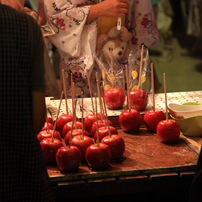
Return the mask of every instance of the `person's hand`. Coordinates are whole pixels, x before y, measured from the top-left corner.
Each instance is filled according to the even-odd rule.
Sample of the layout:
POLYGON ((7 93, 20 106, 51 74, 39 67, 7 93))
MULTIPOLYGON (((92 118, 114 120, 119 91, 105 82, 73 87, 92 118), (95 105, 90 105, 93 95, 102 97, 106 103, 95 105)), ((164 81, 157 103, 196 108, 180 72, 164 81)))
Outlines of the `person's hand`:
POLYGON ((99 4, 99 10, 101 14, 101 16, 119 17, 125 17, 123 16, 127 13, 128 9, 128 0, 106 0, 104 1, 99 4))
POLYGON ((102 16, 115 17, 124 17, 125 15, 128 11, 128 0, 105 0, 97 4, 91 6, 90 11, 88 15, 87 21, 90 21, 94 19, 102 16))

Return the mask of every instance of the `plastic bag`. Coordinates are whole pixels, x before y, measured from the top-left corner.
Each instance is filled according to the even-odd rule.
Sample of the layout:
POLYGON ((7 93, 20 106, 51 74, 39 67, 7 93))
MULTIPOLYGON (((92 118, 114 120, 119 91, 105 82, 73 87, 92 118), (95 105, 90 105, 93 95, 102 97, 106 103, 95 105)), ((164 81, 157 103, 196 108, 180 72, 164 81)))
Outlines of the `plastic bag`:
POLYGON ((110 88, 120 88, 125 91, 125 84, 124 71, 123 67, 118 61, 113 58, 108 59, 110 58, 103 57, 97 58, 99 57, 95 56, 95 60, 97 63, 102 73, 102 82, 104 90, 106 90, 110 88))
POLYGON ((148 93, 150 92, 151 88, 151 66, 150 68, 151 60, 150 62, 148 47, 147 49, 144 45, 142 57, 142 65, 141 62, 141 49, 138 53, 136 50, 131 50, 130 55, 129 53, 128 61, 129 77, 129 89, 131 90, 140 88, 144 90, 148 93))

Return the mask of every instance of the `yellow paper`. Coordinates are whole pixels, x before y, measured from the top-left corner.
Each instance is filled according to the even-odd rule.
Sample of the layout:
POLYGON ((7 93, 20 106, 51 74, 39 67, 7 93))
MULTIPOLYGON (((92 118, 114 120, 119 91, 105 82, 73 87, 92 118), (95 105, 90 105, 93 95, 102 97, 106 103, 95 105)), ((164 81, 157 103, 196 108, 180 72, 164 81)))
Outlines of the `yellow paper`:
MULTIPOLYGON (((113 17, 101 16, 103 17, 99 17, 98 20, 98 34, 106 34, 112 27, 117 26, 117 22, 118 18, 117 17, 113 17)), ((122 26, 125 26, 125 17, 122 17, 122 26)))

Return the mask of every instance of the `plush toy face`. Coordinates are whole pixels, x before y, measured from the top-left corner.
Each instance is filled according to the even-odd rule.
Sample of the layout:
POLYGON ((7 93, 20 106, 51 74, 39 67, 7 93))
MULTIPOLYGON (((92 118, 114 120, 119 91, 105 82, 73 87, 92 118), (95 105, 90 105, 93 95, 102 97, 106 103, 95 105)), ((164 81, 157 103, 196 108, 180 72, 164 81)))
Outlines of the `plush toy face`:
POLYGON ((116 25, 115 27, 112 27, 107 34, 102 34, 98 36, 97 41, 97 51, 98 55, 102 55, 102 53, 105 57, 109 58, 113 57, 114 59, 119 60, 123 57, 124 54, 128 44, 132 36, 132 35, 128 30, 127 28, 122 26, 121 29, 122 30, 117 30, 117 29, 116 25))
POLYGON ((109 57, 113 56, 112 57, 118 60, 122 58, 126 48, 127 47, 127 43, 123 41, 119 40, 111 40, 107 41, 103 46, 102 51, 103 52, 105 56, 109 57))

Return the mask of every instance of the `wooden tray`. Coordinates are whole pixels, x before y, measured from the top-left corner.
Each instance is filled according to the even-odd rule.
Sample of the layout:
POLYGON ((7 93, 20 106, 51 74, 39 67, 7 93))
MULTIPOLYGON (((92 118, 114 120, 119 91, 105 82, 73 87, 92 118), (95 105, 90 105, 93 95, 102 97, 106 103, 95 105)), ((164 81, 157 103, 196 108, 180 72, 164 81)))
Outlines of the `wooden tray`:
MULTIPOLYGON (((169 145, 159 142, 156 134, 150 133, 142 126, 141 130, 136 134, 126 134, 120 129, 118 130, 120 135, 124 138, 126 146, 125 155, 124 153, 125 160, 121 162, 112 162, 108 169, 96 172, 89 169, 86 163, 82 163, 78 171, 74 173, 61 173, 59 169, 55 166, 48 166, 48 172, 52 182, 75 182, 82 183, 91 179, 94 180, 102 180, 112 178, 129 177, 133 176, 163 174, 168 175, 174 173, 189 172, 193 172, 197 162, 200 145, 182 135, 178 143, 173 145, 169 145)), ((201 102, 202 91, 192 91, 188 92, 167 93, 168 103, 173 102, 181 104, 187 102, 201 102)), ((48 113, 55 119, 56 117, 59 100, 55 100, 51 98, 46 98, 46 102, 48 113)), ((120 110, 107 110, 109 118, 113 123, 115 127, 119 127, 118 119, 117 118, 124 109, 120 110)), ((164 111, 165 105, 165 99, 164 94, 156 94, 156 109, 164 111)), ((84 116, 90 113, 92 109, 90 98, 84 98, 84 107, 85 111, 84 116)), ((59 114, 66 113, 65 101, 63 100, 59 114)), ((77 116, 81 119, 80 102, 78 99, 77 116)), ((67 99, 68 103, 69 113, 71 113, 71 99, 67 99)), ((151 109, 151 94, 150 94, 149 102, 146 110, 151 109)))
POLYGON ((57 166, 48 166, 48 173, 52 182, 72 182, 84 180, 97 179, 104 179, 113 177, 124 177, 144 175, 161 174, 167 174, 185 172, 194 171, 197 162, 200 145, 194 144, 188 139, 182 135, 178 143, 174 144, 165 144, 160 142, 156 135, 156 134, 148 132, 145 128, 141 128, 137 134, 130 134, 124 133, 120 128, 118 131, 119 133, 124 139, 126 147, 124 155, 125 159, 119 162, 112 162, 109 168, 99 171, 93 171, 88 167, 86 163, 82 163, 77 172, 71 173, 61 173, 57 166))

